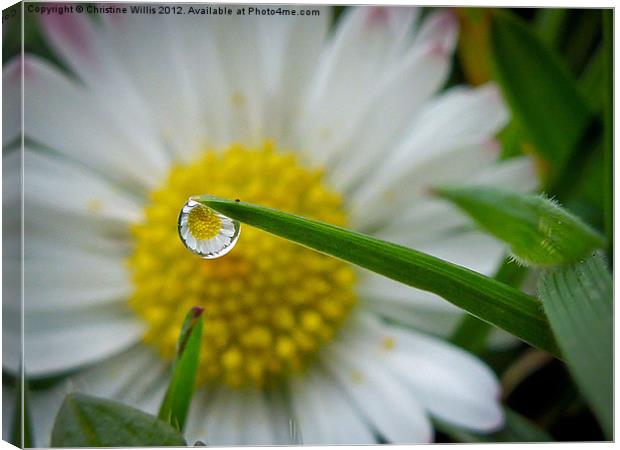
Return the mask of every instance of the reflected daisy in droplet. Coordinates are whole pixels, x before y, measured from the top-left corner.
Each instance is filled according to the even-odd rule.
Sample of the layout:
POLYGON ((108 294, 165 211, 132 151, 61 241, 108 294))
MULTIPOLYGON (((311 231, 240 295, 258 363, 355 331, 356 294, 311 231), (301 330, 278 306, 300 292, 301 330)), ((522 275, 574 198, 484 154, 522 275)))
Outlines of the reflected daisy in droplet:
MULTIPOLYGON (((450 10, 433 11, 420 21, 418 8, 349 7, 332 28, 330 8, 312 6, 320 15, 222 17, 103 15, 96 22, 86 15, 42 16, 44 37, 67 67, 63 70, 31 54, 6 66, 3 76, 7 92, 20 92, 22 68, 25 74, 25 131, 29 146, 25 152, 25 363, 31 379, 70 374, 71 386, 91 394, 119 400, 155 413, 165 392, 179 329, 189 308, 202 306, 205 323, 197 386, 187 423, 187 441, 203 440, 213 445, 290 443, 290 419, 294 419, 305 444, 408 443, 433 440, 432 416, 456 427, 487 433, 503 425, 498 378, 482 361, 436 336, 450 334, 464 313, 435 295, 402 285, 248 226, 231 252, 222 258, 205 260, 189 253, 179 240, 179 208, 190 196, 203 193, 255 203, 352 229, 414 248, 489 275, 501 260, 506 247, 475 229, 459 211, 428 194, 433 185, 466 183, 496 185, 523 191, 536 188, 537 181, 528 158, 500 161, 493 137, 506 123, 509 115, 495 86, 441 88, 449 76, 458 25, 450 10)), ((223 243, 212 237, 237 238, 213 216, 193 207, 181 221, 181 235, 192 236, 191 247, 208 256, 223 243)), ((45 445, 64 390, 64 381, 49 390, 30 392, 32 418, 39 445, 45 445)), ((5 159, 7 173, 19 174, 20 154, 16 152, 5 159)), ((7 217, 7 229, 19 229, 18 214, 7 217)), ((6 143, 20 131, 5 129, 6 143)), ((19 339, 16 323, 5 330, 19 339)))
POLYGON ((209 208, 190 198, 183 206, 179 215, 178 223, 179 235, 185 246, 192 252, 205 259, 214 259, 225 255, 234 248, 240 234, 240 223, 209 208))

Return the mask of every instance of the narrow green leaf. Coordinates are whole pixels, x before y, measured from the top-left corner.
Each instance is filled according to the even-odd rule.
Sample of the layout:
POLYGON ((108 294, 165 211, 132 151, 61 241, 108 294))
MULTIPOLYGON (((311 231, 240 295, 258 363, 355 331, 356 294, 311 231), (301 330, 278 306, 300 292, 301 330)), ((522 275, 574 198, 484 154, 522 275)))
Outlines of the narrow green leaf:
POLYGON ((613 10, 608 9, 603 11, 603 37, 604 45, 603 49, 604 65, 604 99, 603 103, 604 129, 603 143, 604 155, 604 209, 605 231, 608 241, 608 253, 610 256, 613 252, 612 246, 613 244, 613 125, 613 32, 613 10))
POLYGON ((186 315, 180 334, 177 346, 177 353, 173 368, 172 377, 158 414, 159 419, 165 421, 181 432, 184 427, 185 421, 190 405, 195 385, 196 373, 198 366, 202 336, 203 320, 202 315, 203 309, 195 306, 186 315))
POLYGON ((423 253, 342 228, 249 203, 224 200, 208 196, 200 196, 196 200, 231 218, 327 254, 336 257, 408 285, 437 294, 460 308, 481 319, 502 328, 538 348, 557 354, 557 350, 538 300, 518 290, 468 269, 423 253))
POLYGON ((565 30, 568 19, 568 9, 564 8, 542 8, 538 10, 535 20, 536 31, 542 42, 550 48, 558 48, 565 30))
POLYGON ((605 78, 604 50, 599 49, 592 57, 579 78, 579 88, 583 96, 588 102, 592 111, 598 113, 603 109, 605 90, 600 87, 604 86, 605 78))
POLYGON ((155 417, 121 403, 95 397, 74 393, 66 397, 56 417, 51 438, 51 447, 112 447, 183 446, 187 445, 180 433, 169 425, 155 417))
MULTIPOLYGON (((467 314, 463 318, 452 335, 451 342, 475 354, 479 354, 485 350, 487 338, 492 330, 491 325, 471 315, 467 314)), ((518 288, 521 282, 527 273, 529 269, 514 262, 507 256, 499 267, 493 278, 512 287, 518 288)))
POLYGON ((509 244, 514 258, 525 265, 542 266, 550 266, 572 262, 586 255, 594 249, 605 246, 604 237, 579 219, 550 200, 538 195, 523 194, 496 188, 482 187, 441 187, 434 190, 441 197, 450 201, 469 215, 478 225, 491 234, 509 244))
POLYGON ((435 421, 436 428, 459 442, 470 443, 512 442, 549 442, 553 441, 553 437, 543 429, 539 427, 524 417, 509 408, 504 408, 506 420, 505 426, 502 430, 489 434, 480 434, 458 428, 441 422, 435 421))
POLYGON ((590 122, 591 116, 587 103, 581 96, 575 80, 559 58, 550 50, 530 28, 519 19, 507 13, 498 13, 493 17, 491 42, 493 65, 496 78, 511 109, 513 116, 519 123, 536 150, 551 165, 550 181, 554 180, 567 163, 590 122))
POLYGON ((565 360, 580 389, 591 405, 598 418, 607 437, 611 439, 613 423, 613 307, 612 303, 613 287, 612 279, 601 256, 597 254, 572 266, 554 269, 543 274, 538 285, 540 297, 565 360))

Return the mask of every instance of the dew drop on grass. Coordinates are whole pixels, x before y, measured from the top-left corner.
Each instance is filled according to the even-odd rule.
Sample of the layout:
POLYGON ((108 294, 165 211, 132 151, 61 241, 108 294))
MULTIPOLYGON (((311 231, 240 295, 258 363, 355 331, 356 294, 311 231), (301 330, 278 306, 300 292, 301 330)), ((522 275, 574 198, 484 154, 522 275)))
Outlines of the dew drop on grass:
POLYGON ((191 198, 182 207, 178 220, 178 231, 182 242, 189 251, 205 259, 214 259, 223 256, 233 249, 238 239, 240 231, 240 223, 215 211, 191 198))

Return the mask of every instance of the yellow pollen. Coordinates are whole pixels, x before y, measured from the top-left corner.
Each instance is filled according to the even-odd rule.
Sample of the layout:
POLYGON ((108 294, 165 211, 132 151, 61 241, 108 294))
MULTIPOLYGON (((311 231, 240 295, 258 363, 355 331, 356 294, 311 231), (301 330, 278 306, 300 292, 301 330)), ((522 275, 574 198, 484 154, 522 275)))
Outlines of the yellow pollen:
POLYGON ((188 227, 189 231, 196 239, 203 240, 211 239, 217 235, 221 228, 221 219, 209 208, 201 206, 198 206, 190 211, 188 219, 188 227))
POLYGON ((390 350, 394 349, 396 344, 394 338, 390 337, 384 337, 381 344, 384 349, 386 350, 390 350))
MULTIPOLYGON (((257 149, 234 145, 222 151, 207 150, 194 162, 173 167, 163 185, 151 192, 142 223, 133 226, 134 250, 128 261, 134 288, 128 304, 146 324, 144 341, 158 350, 163 358, 171 360, 174 356, 178 334, 186 312, 193 306, 203 307, 204 327, 198 383, 224 383, 232 387, 271 386, 308 367, 321 347, 335 336, 357 301, 354 291, 355 274, 348 264, 245 225, 234 251, 223 257, 213 260, 203 260, 190 253, 180 241, 177 231, 177 219, 180 208, 190 196, 203 193, 260 204, 341 226, 346 226, 346 215, 341 197, 326 187, 322 170, 304 168, 292 152, 279 152, 267 143, 257 149)), ((199 240, 216 236, 221 226, 220 219, 210 209, 197 207, 189 213, 188 226, 190 233, 199 240)))

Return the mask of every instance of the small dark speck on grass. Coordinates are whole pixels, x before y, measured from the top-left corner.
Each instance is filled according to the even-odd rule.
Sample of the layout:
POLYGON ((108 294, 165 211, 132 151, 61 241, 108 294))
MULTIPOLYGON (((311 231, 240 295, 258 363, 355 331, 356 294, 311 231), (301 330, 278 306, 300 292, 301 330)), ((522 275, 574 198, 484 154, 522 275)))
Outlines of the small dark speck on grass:
POLYGON ((235 199, 235 202, 240 202, 240 199, 235 199))

